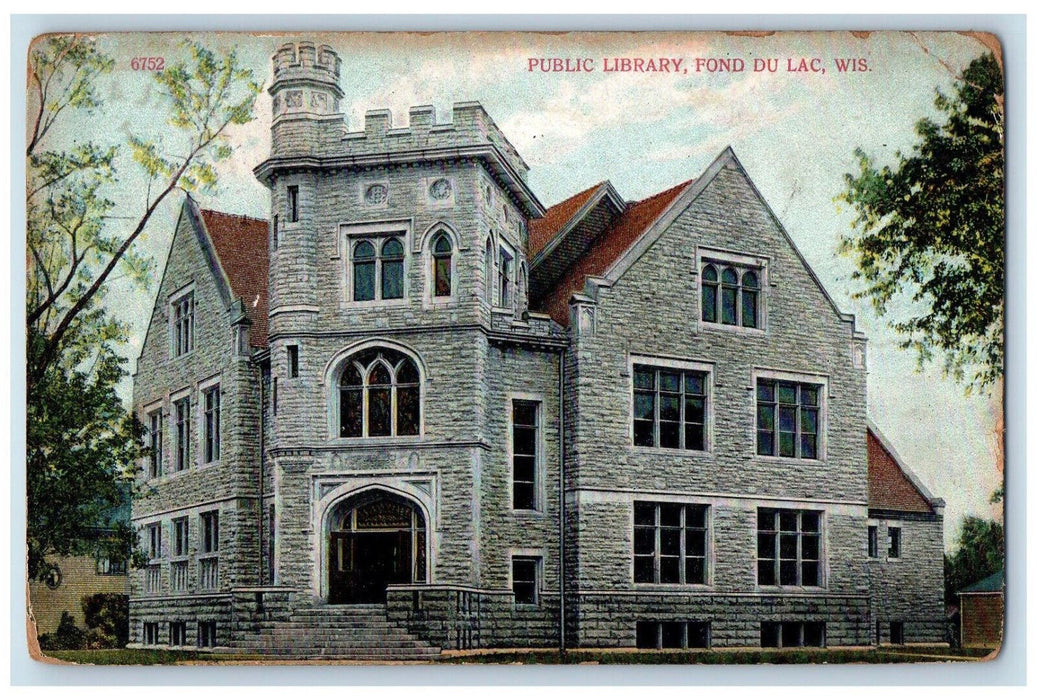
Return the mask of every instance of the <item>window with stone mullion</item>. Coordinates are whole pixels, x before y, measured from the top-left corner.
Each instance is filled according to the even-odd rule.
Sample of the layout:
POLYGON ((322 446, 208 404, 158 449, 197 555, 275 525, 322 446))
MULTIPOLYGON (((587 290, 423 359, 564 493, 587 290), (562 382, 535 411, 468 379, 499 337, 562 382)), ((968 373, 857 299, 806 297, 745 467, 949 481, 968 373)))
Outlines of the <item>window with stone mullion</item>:
POLYGON ((703 373, 637 365, 634 369, 634 444, 638 446, 659 447, 674 449, 705 450, 705 422, 706 408, 705 377, 703 373))
POLYGON ((706 507, 674 503, 648 503, 638 502, 634 504, 635 513, 634 532, 634 581, 640 583, 683 584, 702 584, 706 582, 706 507))
POLYGON ((758 513, 757 549, 758 585, 804 586, 819 587, 821 578, 820 553, 820 513, 816 511, 805 511, 770 509, 760 509, 758 513))
POLYGON ((818 459, 819 410, 820 386, 771 380, 757 380, 757 454, 808 459, 818 459))

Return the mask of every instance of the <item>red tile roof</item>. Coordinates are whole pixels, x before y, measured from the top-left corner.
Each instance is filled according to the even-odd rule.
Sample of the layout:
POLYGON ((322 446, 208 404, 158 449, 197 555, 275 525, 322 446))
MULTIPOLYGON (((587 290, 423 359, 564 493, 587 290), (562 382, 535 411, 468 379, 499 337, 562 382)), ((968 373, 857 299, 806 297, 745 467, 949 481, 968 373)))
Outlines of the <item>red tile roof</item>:
MULTIPOLYGON (((568 303, 573 293, 582 290, 586 277, 601 275, 651 226, 666 209, 693 181, 689 180, 641 201, 632 203, 569 269, 549 292, 545 294, 541 303, 543 310, 563 326, 567 326, 569 321, 569 310, 568 303)), ((561 206, 573 198, 556 206, 561 206)))
POLYGON ((591 197, 606 183, 603 181, 558 203, 547 209, 543 217, 530 221, 529 228, 528 257, 532 258, 559 232, 591 197))
POLYGON ((867 434, 869 493, 868 504, 870 508, 887 510, 931 513, 932 505, 905 473, 892 452, 869 427, 867 434))
POLYGON ((268 297, 268 224, 266 220, 208 210, 199 209, 221 266, 229 281, 233 295, 241 298, 251 321, 250 344, 254 347, 267 347, 268 297))

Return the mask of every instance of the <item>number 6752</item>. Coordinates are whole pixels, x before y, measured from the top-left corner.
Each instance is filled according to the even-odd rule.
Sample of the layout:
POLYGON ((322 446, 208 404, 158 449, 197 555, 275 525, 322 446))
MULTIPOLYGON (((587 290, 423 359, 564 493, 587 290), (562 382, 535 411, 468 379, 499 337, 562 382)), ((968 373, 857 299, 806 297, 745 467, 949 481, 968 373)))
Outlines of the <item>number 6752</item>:
POLYGON ((132 70, 142 70, 155 71, 164 69, 164 57, 133 57, 130 62, 130 66, 132 70))

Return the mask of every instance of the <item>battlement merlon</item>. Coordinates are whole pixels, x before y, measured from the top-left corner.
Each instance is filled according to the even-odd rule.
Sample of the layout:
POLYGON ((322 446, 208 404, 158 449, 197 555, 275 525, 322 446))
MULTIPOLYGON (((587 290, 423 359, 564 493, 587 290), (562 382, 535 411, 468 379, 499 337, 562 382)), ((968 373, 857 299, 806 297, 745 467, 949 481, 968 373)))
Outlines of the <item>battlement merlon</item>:
POLYGON ((451 122, 437 123, 434 106, 428 105, 414 106, 409 111, 409 124, 404 127, 394 127, 392 115, 388 109, 370 110, 365 115, 363 131, 347 131, 342 116, 327 115, 321 122, 320 150, 308 149, 304 152, 280 146, 284 141, 275 134, 287 122, 302 118, 312 119, 317 111, 304 108, 306 114, 283 110, 274 114, 275 142, 271 157, 255 169, 256 176, 267 185, 276 171, 283 169, 368 167, 424 161, 481 158, 491 172, 509 192, 529 217, 543 216, 544 208, 529 188, 526 181, 529 168, 480 103, 468 101, 453 104, 451 122))
POLYGON ((328 45, 315 46, 312 42, 302 41, 297 43, 286 43, 273 55, 273 80, 275 84, 285 80, 309 79, 317 82, 333 84, 340 93, 339 82, 341 70, 341 60, 336 52, 328 45))

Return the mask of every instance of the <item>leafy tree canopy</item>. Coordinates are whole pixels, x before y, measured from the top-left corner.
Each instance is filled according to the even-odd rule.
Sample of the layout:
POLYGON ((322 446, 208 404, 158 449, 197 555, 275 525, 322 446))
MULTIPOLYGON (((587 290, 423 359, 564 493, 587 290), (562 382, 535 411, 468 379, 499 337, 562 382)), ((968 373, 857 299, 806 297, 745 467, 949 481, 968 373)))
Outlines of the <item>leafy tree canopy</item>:
POLYGON ((217 182, 216 165, 232 154, 227 128, 253 120, 253 106, 260 87, 231 51, 220 55, 190 40, 183 44, 187 58, 154 75, 168 117, 160 143, 133 135, 123 144, 98 144, 84 136, 63 147, 56 135, 79 131, 102 105, 98 84, 115 65, 87 36, 54 36, 44 37, 33 46, 29 58, 29 134, 27 140, 27 290, 26 294, 28 563, 30 577, 46 578, 54 555, 87 554, 137 560, 136 539, 128 525, 112 522, 109 515, 123 500, 122 490, 132 481, 135 463, 142 455, 140 426, 126 411, 115 389, 126 373, 119 351, 128 338, 128 328, 111 314, 104 298, 113 280, 124 277, 142 286, 150 283, 153 261, 132 247, 163 200, 172 192, 212 191, 217 182), (123 165, 142 168, 148 187, 121 190, 117 170, 123 165), (133 162, 119 161, 125 145, 133 162), (75 113, 81 121, 61 123, 75 113))
POLYGON ((945 557, 945 598, 948 603, 957 602, 957 593, 963 588, 994 574, 1003 569, 1005 558, 1005 542, 1003 525, 993 520, 986 520, 973 516, 966 516, 962 522, 962 526, 954 553, 945 557))
POLYGON ((908 155, 897 151, 894 164, 879 167, 861 148, 855 151, 859 173, 845 175, 846 190, 838 197, 856 210, 852 233, 841 240, 840 252, 853 258, 857 268, 852 276, 865 286, 854 296, 869 299, 880 316, 889 313, 893 299, 905 300, 912 316, 895 320, 891 327, 903 337, 902 347, 917 350, 920 367, 941 355, 945 374, 964 384, 967 392, 989 388, 1003 376, 1004 233, 1004 149, 1002 72, 992 53, 975 59, 957 80, 949 97, 938 90, 934 104, 943 115, 940 122, 922 118, 915 127, 920 140, 908 155))

